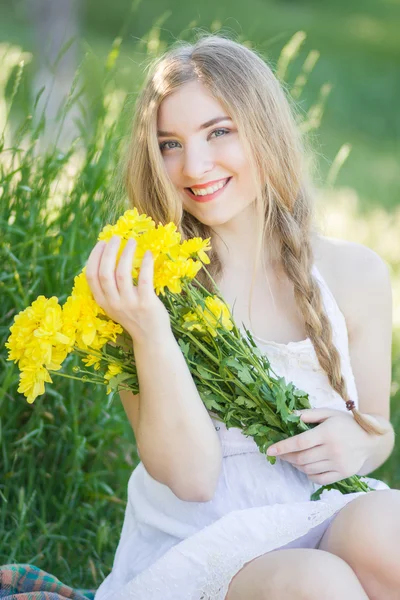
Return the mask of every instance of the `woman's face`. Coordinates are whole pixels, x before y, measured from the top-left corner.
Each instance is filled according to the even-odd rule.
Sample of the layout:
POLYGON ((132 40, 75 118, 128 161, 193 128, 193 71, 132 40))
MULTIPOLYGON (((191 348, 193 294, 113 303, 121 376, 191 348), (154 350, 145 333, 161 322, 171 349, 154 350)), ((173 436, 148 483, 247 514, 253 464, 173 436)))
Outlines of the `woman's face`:
POLYGON ((250 167, 243 149, 236 126, 219 102, 211 96, 205 87, 198 80, 185 84, 172 94, 164 99, 159 108, 157 125, 160 149, 168 175, 181 195, 184 209, 206 225, 212 226, 227 223, 238 215, 255 200, 256 190, 250 174, 250 167), (206 195, 195 195, 201 188, 206 195), (218 122, 208 123, 217 118, 218 122))

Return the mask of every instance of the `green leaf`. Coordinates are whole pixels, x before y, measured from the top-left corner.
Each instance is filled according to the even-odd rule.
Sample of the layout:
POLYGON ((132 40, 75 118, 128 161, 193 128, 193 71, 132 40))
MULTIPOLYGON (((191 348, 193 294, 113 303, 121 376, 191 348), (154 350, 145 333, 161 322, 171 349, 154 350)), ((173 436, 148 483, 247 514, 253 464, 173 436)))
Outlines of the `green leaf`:
POLYGON ((223 411, 223 405, 219 404, 214 398, 213 396, 209 397, 203 397, 202 395, 202 399, 207 409, 210 410, 215 409, 213 410, 223 411))
POLYGON ((118 387, 121 383, 126 382, 130 379, 133 379, 132 374, 124 372, 123 372, 116 375, 109 380, 108 387, 112 390, 117 390, 118 387))
POLYGON ((257 424, 253 424, 243 429, 243 433, 246 435, 248 435, 253 436, 258 434, 260 430, 261 425, 257 424))
POLYGON ((237 404, 240 406, 244 406, 246 402, 247 399, 244 396, 240 396, 240 395, 236 397, 235 402, 237 404))
POLYGON ((279 415, 278 415, 271 411, 264 408, 262 410, 262 414, 265 422, 274 427, 280 430, 282 429, 282 420, 279 415))
POLYGON ((261 350, 259 347, 256 346, 252 348, 252 353, 257 356, 257 357, 261 359, 265 358, 265 354, 261 350))
POLYGON ((239 370, 241 368, 241 364, 240 363, 236 358, 232 357, 227 357, 222 360, 222 363, 225 367, 225 365, 235 369, 235 370, 239 370))
POLYGON ((239 378, 243 383, 248 384, 252 384, 254 380, 253 379, 248 368, 242 367, 238 372, 237 374, 239 378))
POLYGON ((274 402, 275 400, 275 398, 271 389, 268 385, 264 383, 261 387, 260 389, 260 393, 261 397, 262 397, 270 402, 274 402))
POLYGON ((295 388, 293 391, 293 395, 296 397, 302 397, 307 396, 307 393, 301 390, 295 388))
POLYGON ((251 408, 257 407, 257 404, 252 400, 248 398, 244 398, 244 402, 246 406, 246 407, 251 408))
POLYGON ((276 400, 277 410, 284 420, 285 422, 289 414, 289 410, 286 401, 286 384, 284 378, 280 377, 278 380, 280 385, 276 390, 275 395, 276 393, 276 400))
POLYGON ((214 375, 214 374, 210 372, 200 365, 196 365, 198 366, 196 368, 198 373, 201 378, 209 380, 213 379, 214 375))
POLYGON ((300 421, 300 416, 295 415, 293 414, 289 414, 287 417, 287 421, 290 422, 299 423, 300 421))
POLYGON ((178 338, 178 343, 180 347, 185 358, 187 358, 189 355, 190 349, 190 345, 188 342, 184 342, 182 338, 178 338))

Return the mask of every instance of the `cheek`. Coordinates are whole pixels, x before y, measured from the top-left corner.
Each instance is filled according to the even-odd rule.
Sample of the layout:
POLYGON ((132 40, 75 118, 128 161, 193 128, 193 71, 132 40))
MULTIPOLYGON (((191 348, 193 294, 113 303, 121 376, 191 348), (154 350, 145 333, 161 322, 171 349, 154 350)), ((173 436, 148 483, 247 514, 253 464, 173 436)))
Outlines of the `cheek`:
POLYGON ((163 158, 165 170, 167 174, 171 180, 175 185, 179 185, 178 184, 179 162, 171 156, 168 156, 163 158))
POLYGON ((227 144, 223 149, 220 156, 220 162, 225 164, 228 169, 234 173, 238 174, 249 169, 249 165, 245 154, 242 145, 238 142, 234 143, 227 144))
POLYGON ((251 167, 246 155, 240 145, 236 145, 231 148, 229 153, 226 157, 227 159, 225 163, 226 167, 235 175, 237 189, 242 192, 245 190, 252 195, 255 190, 251 173, 251 167))

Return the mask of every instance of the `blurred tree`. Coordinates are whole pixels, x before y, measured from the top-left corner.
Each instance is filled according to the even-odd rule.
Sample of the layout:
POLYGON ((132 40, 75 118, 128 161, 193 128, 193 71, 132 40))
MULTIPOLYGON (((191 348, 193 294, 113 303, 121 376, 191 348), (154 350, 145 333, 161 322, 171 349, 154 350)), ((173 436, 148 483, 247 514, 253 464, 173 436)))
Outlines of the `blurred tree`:
POLYGON ((45 89, 41 95, 34 117, 37 122, 43 111, 46 121, 46 130, 41 143, 41 149, 53 143, 61 127, 58 146, 62 150, 67 149, 72 141, 78 135, 78 130, 75 120, 81 115, 78 106, 75 102, 69 110, 61 126, 60 111, 65 106, 78 65, 79 57, 80 15, 81 4, 76 0, 26 0, 29 17, 32 22, 34 41, 36 47, 35 56, 37 63, 32 89, 33 100, 44 86, 45 89))

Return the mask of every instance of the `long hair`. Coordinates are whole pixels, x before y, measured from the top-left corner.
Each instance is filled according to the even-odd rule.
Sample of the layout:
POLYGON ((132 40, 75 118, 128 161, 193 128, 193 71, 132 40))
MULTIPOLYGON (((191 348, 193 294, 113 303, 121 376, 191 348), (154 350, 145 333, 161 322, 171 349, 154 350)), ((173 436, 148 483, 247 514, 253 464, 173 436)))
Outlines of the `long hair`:
MULTIPOLYGON (((358 411, 349 396, 341 368, 340 355, 333 342, 331 325, 324 308, 319 286, 312 273, 313 255, 311 240, 314 225, 313 192, 309 174, 309 161, 306 143, 296 122, 295 107, 265 61, 256 51, 223 36, 207 33, 199 36, 195 43, 178 41, 150 64, 144 84, 137 98, 133 119, 131 137, 123 160, 122 175, 130 204, 150 216, 158 223, 174 222, 184 239, 195 236, 212 237, 212 230, 183 209, 181 197, 166 172, 157 137, 157 113, 163 99, 188 82, 200 81, 221 104, 235 123, 249 163, 257 190, 255 202, 259 226, 257 234, 257 263, 262 255, 262 249, 266 239, 273 240, 283 269, 294 287, 294 295, 303 317, 307 334, 312 342, 320 365, 327 375, 330 385, 341 397, 359 425, 369 433, 384 434, 383 430, 358 411)), ((223 267, 216 251, 211 250, 209 270, 214 279, 220 275, 223 267)))

